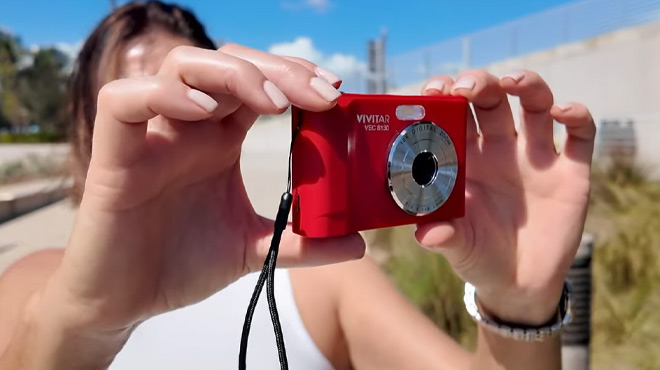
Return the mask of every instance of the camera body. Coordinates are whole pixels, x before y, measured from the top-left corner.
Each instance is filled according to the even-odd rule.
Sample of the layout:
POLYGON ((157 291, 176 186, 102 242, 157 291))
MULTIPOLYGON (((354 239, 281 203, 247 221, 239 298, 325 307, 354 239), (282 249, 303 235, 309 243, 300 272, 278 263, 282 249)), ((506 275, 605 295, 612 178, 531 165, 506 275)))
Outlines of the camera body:
POLYGON ((313 112, 292 107, 292 124, 294 139, 292 151, 293 232, 308 237, 334 237, 364 230, 453 219, 464 216, 465 196, 465 162, 468 103, 463 97, 345 94, 339 98, 335 107, 325 112, 313 112))

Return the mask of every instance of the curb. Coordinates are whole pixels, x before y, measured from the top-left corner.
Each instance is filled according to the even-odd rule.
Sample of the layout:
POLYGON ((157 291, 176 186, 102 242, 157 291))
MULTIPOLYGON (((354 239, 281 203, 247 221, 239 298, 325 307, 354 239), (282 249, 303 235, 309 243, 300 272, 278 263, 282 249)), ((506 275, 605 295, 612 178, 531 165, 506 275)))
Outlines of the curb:
POLYGON ((41 189, 27 193, 25 192, 18 194, 10 192, 4 192, 0 191, 0 223, 5 222, 54 203, 67 197, 73 183, 69 180, 56 179, 45 185, 41 189))

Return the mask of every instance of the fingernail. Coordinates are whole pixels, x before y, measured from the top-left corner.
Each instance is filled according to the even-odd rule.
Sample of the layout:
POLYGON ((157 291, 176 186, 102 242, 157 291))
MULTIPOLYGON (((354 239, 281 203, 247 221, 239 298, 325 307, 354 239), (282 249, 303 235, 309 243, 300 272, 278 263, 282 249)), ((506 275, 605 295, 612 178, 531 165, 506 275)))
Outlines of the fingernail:
POLYGON ((453 86, 453 90, 461 89, 465 89, 472 90, 476 85, 476 81, 474 77, 470 76, 465 76, 458 79, 453 86))
POLYGON ((440 92, 443 92, 445 85, 443 81, 439 80, 430 80, 426 85, 424 90, 426 91, 431 90, 436 90, 440 92))
POLYGON ((317 66, 315 70, 318 77, 320 77, 327 81, 329 84, 334 85, 342 81, 341 80, 341 79, 333 73, 319 66, 317 66))
POLYGON ((514 80, 517 83, 521 81, 525 76, 525 73, 522 71, 515 71, 504 76, 503 79, 505 78, 509 78, 514 80))
POLYGON ((325 80, 321 78, 317 77, 313 77, 310 81, 311 87, 317 91, 319 95, 329 102, 336 100, 342 94, 325 80))
POLYGON ((286 108, 290 105, 290 101, 288 99, 284 94, 275 84, 268 80, 265 80, 263 88, 264 90, 273 103, 278 109, 282 109, 286 108))
POLYGON ((215 100, 208 95, 198 90, 194 89, 189 89, 187 93, 188 97, 199 106, 205 110, 210 113, 214 111, 217 108, 218 104, 215 100))
POLYGON ((572 104, 570 103, 557 103, 559 104, 554 104, 563 112, 568 111, 572 106, 572 104))

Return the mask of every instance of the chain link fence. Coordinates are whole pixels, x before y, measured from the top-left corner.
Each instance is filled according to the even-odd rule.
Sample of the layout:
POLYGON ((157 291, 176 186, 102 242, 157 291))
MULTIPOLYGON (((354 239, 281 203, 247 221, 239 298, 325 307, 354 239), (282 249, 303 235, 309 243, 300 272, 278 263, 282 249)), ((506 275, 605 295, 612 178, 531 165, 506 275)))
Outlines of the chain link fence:
POLYGON ((560 45, 588 39, 617 30, 660 20, 660 0, 583 0, 460 37, 391 57, 387 61, 387 79, 389 88, 399 88, 422 81, 431 76, 441 74, 455 74, 462 69, 480 67, 543 50, 551 49, 560 45))

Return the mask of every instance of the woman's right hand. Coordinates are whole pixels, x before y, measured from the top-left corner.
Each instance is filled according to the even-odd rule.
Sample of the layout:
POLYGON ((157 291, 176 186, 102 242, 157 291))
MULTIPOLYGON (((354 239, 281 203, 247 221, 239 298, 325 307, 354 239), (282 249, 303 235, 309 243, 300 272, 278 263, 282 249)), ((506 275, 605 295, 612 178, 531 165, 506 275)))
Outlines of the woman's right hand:
MULTIPOLYGON (((36 300, 36 307, 44 307, 66 328, 94 332, 121 332, 152 316, 203 300, 242 276, 261 267, 269 246, 274 221, 256 215, 246 193, 239 166, 242 141, 259 114, 280 114, 292 103, 307 110, 322 111, 332 108, 339 93, 332 84, 340 81, 306 60, 281 57, 235 45, 229 45, 215 51, 181 46, 170 52, 156 76, 118 80, 110 83, 100 91, 93 140, 92 157, 79 214, 62 263, 36 300)), ((333 239, 306 239, 285 231, 279 261, 284 266, 328 264, 358 258, 364 254, 364 242, 358 234, 333 239)), ((247 306, 248 302, 226 302, 247 306)))

